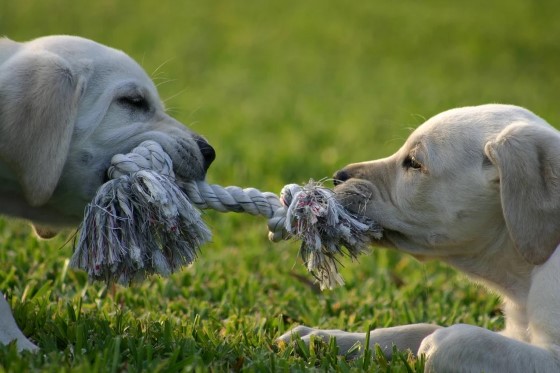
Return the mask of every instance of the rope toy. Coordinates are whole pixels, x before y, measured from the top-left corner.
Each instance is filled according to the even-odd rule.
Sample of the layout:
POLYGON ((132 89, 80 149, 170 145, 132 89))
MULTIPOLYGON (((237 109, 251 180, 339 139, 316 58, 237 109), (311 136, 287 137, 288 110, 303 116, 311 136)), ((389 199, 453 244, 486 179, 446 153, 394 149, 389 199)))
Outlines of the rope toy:
POLYGON ((338 270, 338 256, 345 255, 355 258, 367 249, 368 244, 382 236, 382 229, 378 224, 363 216, 357 216, 345 210, 337 200, 334 192, 313 181, 304 186, 289 184, 282 189, 280 197, 270 192, 262 192, 255 188, 225 187, 210 185, 203 181, 183 181, 175 179, 171 159, 155 141, 145 141, 128 154, 118 154, 113 157, 108 171, 109 181, 100 187, 91 203, 87 206, 79 237, 70 264, 87 272, 90 279, 125 284, 141 280, 152 274, 168 275, 195 260, 202 245, 211 239, 211 233, 201 218, 200 209, 212 209, 222 212, 237 212, 268 217, 269 237, 272 241, 294 238, 301 240, 300 254, 308 270, 318 281, 322 289, 344 284, 338 270))
POLYGON ((382 228, 375 222, 365 216, 355 215, 349 212, 339 203, 334 192, 318 183, 312 180, 307 184, 303 186, 295 184, 288 184, 281 190, 280 197, 283 207, 277 210, 268 223, 270 240, 275 242, 281 239, 288 239, 294 237, 301 240, 300 255, 309 272, 316 278, 322 290, 345 284, 338 271, 338 256, 349 255, 353 260, 360 254, 367 251, 368 245, 375 239, 380 239, 382 235, 382 228))

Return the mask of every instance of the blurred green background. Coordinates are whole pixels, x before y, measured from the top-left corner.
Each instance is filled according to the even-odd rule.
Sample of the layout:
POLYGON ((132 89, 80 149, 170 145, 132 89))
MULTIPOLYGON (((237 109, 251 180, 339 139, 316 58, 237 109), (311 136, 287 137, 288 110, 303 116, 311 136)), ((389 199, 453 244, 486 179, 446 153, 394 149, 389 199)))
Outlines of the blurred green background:
MULTIPOLYGON (((76 34, 121 49, 137 60, 156 81, 170 114, 210 140, 218 155, 207 177, 212 184, 248 186, 278 192, 284 184, 328 177, 347 163, 384 157, 398 149, 411 130, 431 116, 449 108, 495 102, 525 106, 555 125, 560 124, 560 2, 555 0, 389 1, 280 1, 104 0, 88 1, 0 0, 0 34, 20 42, 47 34, 76 34)), ((271 342, 280 332, 296 323, 364 330, 370 325, 392 325, 414 321, 469 322, 496 328, 502 323, 494 298, 485 294, 448 268, 432 263, 420 264, 403 256, 378 250, 358 263, 345 262, 346 288, 319 294, 301 278, 309 278, 297 258, 297 243, 274 245, 267 242, 265 222, 255 217, 207 212, 206 219, 214 232, 214 241, 205 248, 198 263, 168 280, 157 279, 132 291, 120 288, 108 300, 101 285, 87 285, 83 274, 64 271, 72 244, 62 247, 72 231, 53 241, 36 241, 25 224, 0 220, 0 288, 13 303, 19 323, 27 323, 26 333, 56 357, 32 363, 35 368, 53 369, 59 366, 87 370, 112 359, 112 350, 123 354, 115 369, 150 367, 149 359, 134 366, 129 348, 108 343, 76 356, 63 353, 76 344, 76 336, 55 334, 62 319, 67 328, 98 329, 96 312, 105 316, 109 328, 91 332, 100 340, 127 339, 113 316, 125 307, 131 325, 143 318, 157 324, 169 319, 188 325, 187 331, 175 331, 177 339, 193 340, 193 349, 211 349, 210 356, 194 362, 180 354, 180 367, 226 369, 263 369, 277 359, 277 364, 330 367, 327 363, 312 363, 296 354, 276 355, 271 342), (194 337, 197 316, 209 335, 219 329, 222 337, 210 347, 194 337), (85 324, 72 320, 70 308, 83 305, 85 324), (255 365, 239 360, 239 356, 250 356, 255 365), (261 340, 242 339, 256 332, 261 340), (33 320, 42 314, 46 327, 33 320), (438 299, 438 306, 425 301, 429 297, 438 299), (45 292, 37 291, 47 278, 45 292)), ((174 367, 168 362, 176 341, 150 357, 163 367, 174 367)), ((8 370, 29 364, 7 353, 8 370)), ((156 331, 149 343, 159 343, 156 331)))
POLYGON ((560 7, 557 1, 405 1, 214 1, 61 1, 2 0, 0 11, 0 33, 16 40, 25 40, 48 34, 77 34, 123 50, 139 61, 160 85, 159 90, 171 113, 186 124, 205 135, 215 145, 219 158, 208 178, 219 183, 245 183, 274 189, 285 183, 333 175, 333 171, 349 162, 387 155, 396 149, 409 132, 426 118, 451 107, 493 102, 517 104, 529 108, 553 123, 560 123, 558 100, 560 84, 560 25, 557 18, 560 7))

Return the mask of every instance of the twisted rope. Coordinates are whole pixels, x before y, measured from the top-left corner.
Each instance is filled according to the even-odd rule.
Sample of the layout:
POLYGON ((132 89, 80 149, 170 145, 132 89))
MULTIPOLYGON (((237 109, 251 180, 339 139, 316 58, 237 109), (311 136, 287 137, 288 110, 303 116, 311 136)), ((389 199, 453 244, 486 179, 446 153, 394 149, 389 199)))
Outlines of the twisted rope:
POLYGON ((381 236, 381 228, 374 222, 364 217, 351 214, 339 204, 333 191, 313 182, 303 186, 289 184, 283 188, 280 197, 270 192, 262 192, 254 188, 226 187, 210 185, 203 181, 183 181, 175 179, 171 159, 156 142, 146 141, 128 154, 118 154, 113 157, 108 173, 110 180, 99 189, 94 200, 88 205, 78 243, 71 262, 73 266, 87 270, 90 278, 108 282, 117 281, 127 283, 155 273, 168 275, 182 266, 193 262, 201 245, 210 239, 210 232, 200 218, 200 214, 192 205, 202 209, 211 209, 222 212, 236 212, 263 216, 269 219, 269 238, 275 242, 295 236, 302 241, 300 254, 308 270, 317 278, 322 288, 331 288, 344 282, 338 273, 336 255, 348 255, 353 258, 365 251, 371 240, 381 236))

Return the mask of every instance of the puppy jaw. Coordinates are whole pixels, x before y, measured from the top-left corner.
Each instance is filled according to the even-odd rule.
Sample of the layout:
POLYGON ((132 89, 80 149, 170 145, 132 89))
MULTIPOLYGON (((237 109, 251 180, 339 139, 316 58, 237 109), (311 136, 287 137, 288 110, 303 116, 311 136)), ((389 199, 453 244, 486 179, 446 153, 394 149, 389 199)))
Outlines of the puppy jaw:
POLYGON ((351 178, 337 185, 334 189, 337 200, 348 210, 354 214, 366 216, 372 219, 381 225, 384 230, 383 236, 380 240, 376 240, 375 244, 382 247, 395 248, 399 247, 393 238, 399 236, 401 242, 403 236, 394 228, 399 224, 394 218, 396 214, 379 198, 381 193, 376 189, 377 185, 373 182, 369 180, 357 178, 351 178))
POLYGON ((44 239, 50 239, 54 237, 58 234, 58 230, 47 226, 39 225, 35 224, 31 224, 32 227, 34 232, 39 238, 44 239))
POLYGON ((394 167, 395 161, 395 155, 388 158, 372 161, 351 164, 345 167, 335 175, 335 180, 341 174, 346 180, 338 180, 334 190, 339 201, 350 211, 356 214, 364 215, 378 222, 385 228, 396 228, 391 226, 391 223, 394 219, 395 214, 392 207, 389 202, 394 200, 394 179, 396 175, 396 171, 394 167))
POLYGON ((177 177, 185 181, 194 180, 204 180, 205 178, 207 169, 214 159, 215 155, 213 148, 199 135, 194 133, 186 128, 183 124, 170 117, 165 115, 163 120, 159 122, 154 133, 154 137, 158 137, 163 148, 172 159, 174 171, 177 177), (205 152, 210 152, 213 154, 203 154, 203 147, 205 152), (159 133, 156 136, 155 132, 159 133))

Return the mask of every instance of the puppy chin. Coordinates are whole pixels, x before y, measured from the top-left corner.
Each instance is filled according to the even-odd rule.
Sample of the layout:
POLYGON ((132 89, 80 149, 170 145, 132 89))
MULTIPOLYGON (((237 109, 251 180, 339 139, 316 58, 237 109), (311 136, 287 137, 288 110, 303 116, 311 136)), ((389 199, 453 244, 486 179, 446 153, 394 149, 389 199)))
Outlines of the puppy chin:
POLYGON ((36 235, 42 239, 50 239, 54 237, 58 234, 58 230, 55 229, 50 227, 33 224, 31 224, 32 227, 36 235))
POLYGON ((358 214, 364 212, 364 207, 368 205, 373 195, 373 184, 369 181, 362 179, 350 179, 334 188, 335 195, 338 201, 348 210, 358 214))

